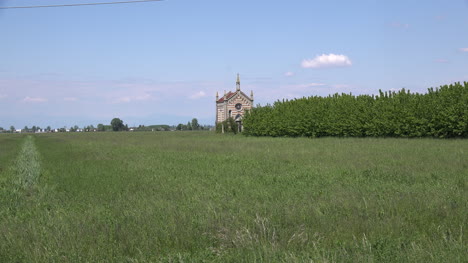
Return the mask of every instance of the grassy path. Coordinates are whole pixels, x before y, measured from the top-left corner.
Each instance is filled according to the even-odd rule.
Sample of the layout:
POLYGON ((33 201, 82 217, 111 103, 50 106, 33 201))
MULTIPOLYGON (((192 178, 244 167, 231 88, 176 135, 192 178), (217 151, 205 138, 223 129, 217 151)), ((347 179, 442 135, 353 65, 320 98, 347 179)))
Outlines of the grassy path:
POLYGON ((38 181, 40 174, 41 169, 39 153, 35 145, 34 138, 31 136, 27 136, 23 144, 19 155, 14 167, 16 176, 16 185, 23 189, 28 189, 36 185, 38 181))

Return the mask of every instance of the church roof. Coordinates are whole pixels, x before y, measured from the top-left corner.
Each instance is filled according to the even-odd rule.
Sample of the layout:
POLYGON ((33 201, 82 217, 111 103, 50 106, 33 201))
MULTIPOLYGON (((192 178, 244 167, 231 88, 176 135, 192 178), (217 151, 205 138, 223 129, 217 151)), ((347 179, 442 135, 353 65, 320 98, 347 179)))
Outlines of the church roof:
POLYGON ((226 94, 227 95, 222 97, 216 102, 224 102, 224 101, 229 99, 236 94, 234 93, 236 92, 230 92, 230 91, 226 94))
MULTIPOLYGON (((229 91, 226 95, 227 96, 224 96, 220 98, 219 98, 217 102, 220 103, 228 100, 234 96, 234 95, 238 93, 237 92, 233 92, 229 91)), ((244 92, 240 91, 239 90, 240 94, 241 94, 245 97, 250 99, 244 92)))

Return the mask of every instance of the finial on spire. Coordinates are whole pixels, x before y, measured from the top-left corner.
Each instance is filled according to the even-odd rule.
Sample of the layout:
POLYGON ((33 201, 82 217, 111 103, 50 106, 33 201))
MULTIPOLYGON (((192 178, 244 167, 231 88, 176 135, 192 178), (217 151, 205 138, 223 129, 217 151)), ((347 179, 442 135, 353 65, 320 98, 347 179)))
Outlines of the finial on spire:
POLYGON ((236 90, 239 91, 240 89, 240 77, 238 72, 237 77, 236 86, 236 90))

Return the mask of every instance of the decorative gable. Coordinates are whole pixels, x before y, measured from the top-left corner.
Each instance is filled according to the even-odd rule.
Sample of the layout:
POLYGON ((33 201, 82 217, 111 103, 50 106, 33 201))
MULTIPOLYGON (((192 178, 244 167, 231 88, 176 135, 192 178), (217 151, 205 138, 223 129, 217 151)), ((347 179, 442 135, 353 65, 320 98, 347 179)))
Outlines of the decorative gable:
POLYGON ((237 122, 239 126, 239 131, 241 130, 242 124, 242 119, 246 112, 253 107, 253 91, 251 91, 251 96, 247 96, 240 88, 240 79, 238 74, 236 85, 236 91, 232 92, 230 91, 220 98, 219 97, 217 92, 216 97, 216 123, 223 122, 229 118, 233 118, 237 122))

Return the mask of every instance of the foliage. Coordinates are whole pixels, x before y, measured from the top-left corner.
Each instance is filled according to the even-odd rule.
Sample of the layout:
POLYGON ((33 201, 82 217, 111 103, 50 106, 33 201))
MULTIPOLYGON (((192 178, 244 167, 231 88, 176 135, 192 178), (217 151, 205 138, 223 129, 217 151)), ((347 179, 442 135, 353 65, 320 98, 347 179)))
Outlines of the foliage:
POLYGON ((222 133, 224 129, 224 133, 232 133, 237 134, 238 130, 238 126, 234 119, 231 117, 229 117, 229 118, 222 122, 218 122, 216 126, 216 132, 218 133, 222 133))
POLYGON ((463 84, 457 83, 436 89, 430 88, 426 94, 411 93, 405 90, 385 92, 379 91, 379 95, 375 96, 365 95, 354 96, 350 94, 336 94, 325 97, 314 96, 290 100, 277 101, 273 105, 259 106, 253 109, 244 118, 244 133, 248 135, 261 136, 321 137, 328 136, 351 137, 435 137, 439 138, 468 137, 468 82, 463 84))
POLYGON ((97 125, 97 131, 105 131, 105 125, 100 123, 100 124, 97 125))
POLYGON ((210 126, 201 126, 196 118, 193 118, 192 121, 188 121, 187 124, 183 124, 179 123, 176 127, 175 129, 180 131, 185 130, 199 130, 210 129, 210 126))
POLYGON ((192 130, 199 130, 200 128, 200 126, 197 119, 195 118, 193 118, 191 122, 191 126, 192 130))
POLYGON ((139 126, 134 128, 134 131, 169 131, 171 130, 171 126, 162 124, 164 125, 147 125, 149 126, 143 125, 139 125, 139 126))
POLYGON ((378 138, 265 138, 225 136, 204 132, 131 133, 96 133, 46 133, 33 135, 33 144, 40 158, 24 154, 21 148, 28 139, 24 134, 0 134, 0 262, 464 262, 468 256, 466 217, 467 213, 468 169, 466 165, 468 140, 450 140, 378 138), (33 171, 40 172, 26 189, 14 188, 19 175, 14 168, 22 158, 40 162, 33 171))
POLYGON ((126 126, 124 125, 122 120, 118 118, 113 118, 111 122, 112 130, 115 131, 119 131, 128 130, 128 126, 126 126))

